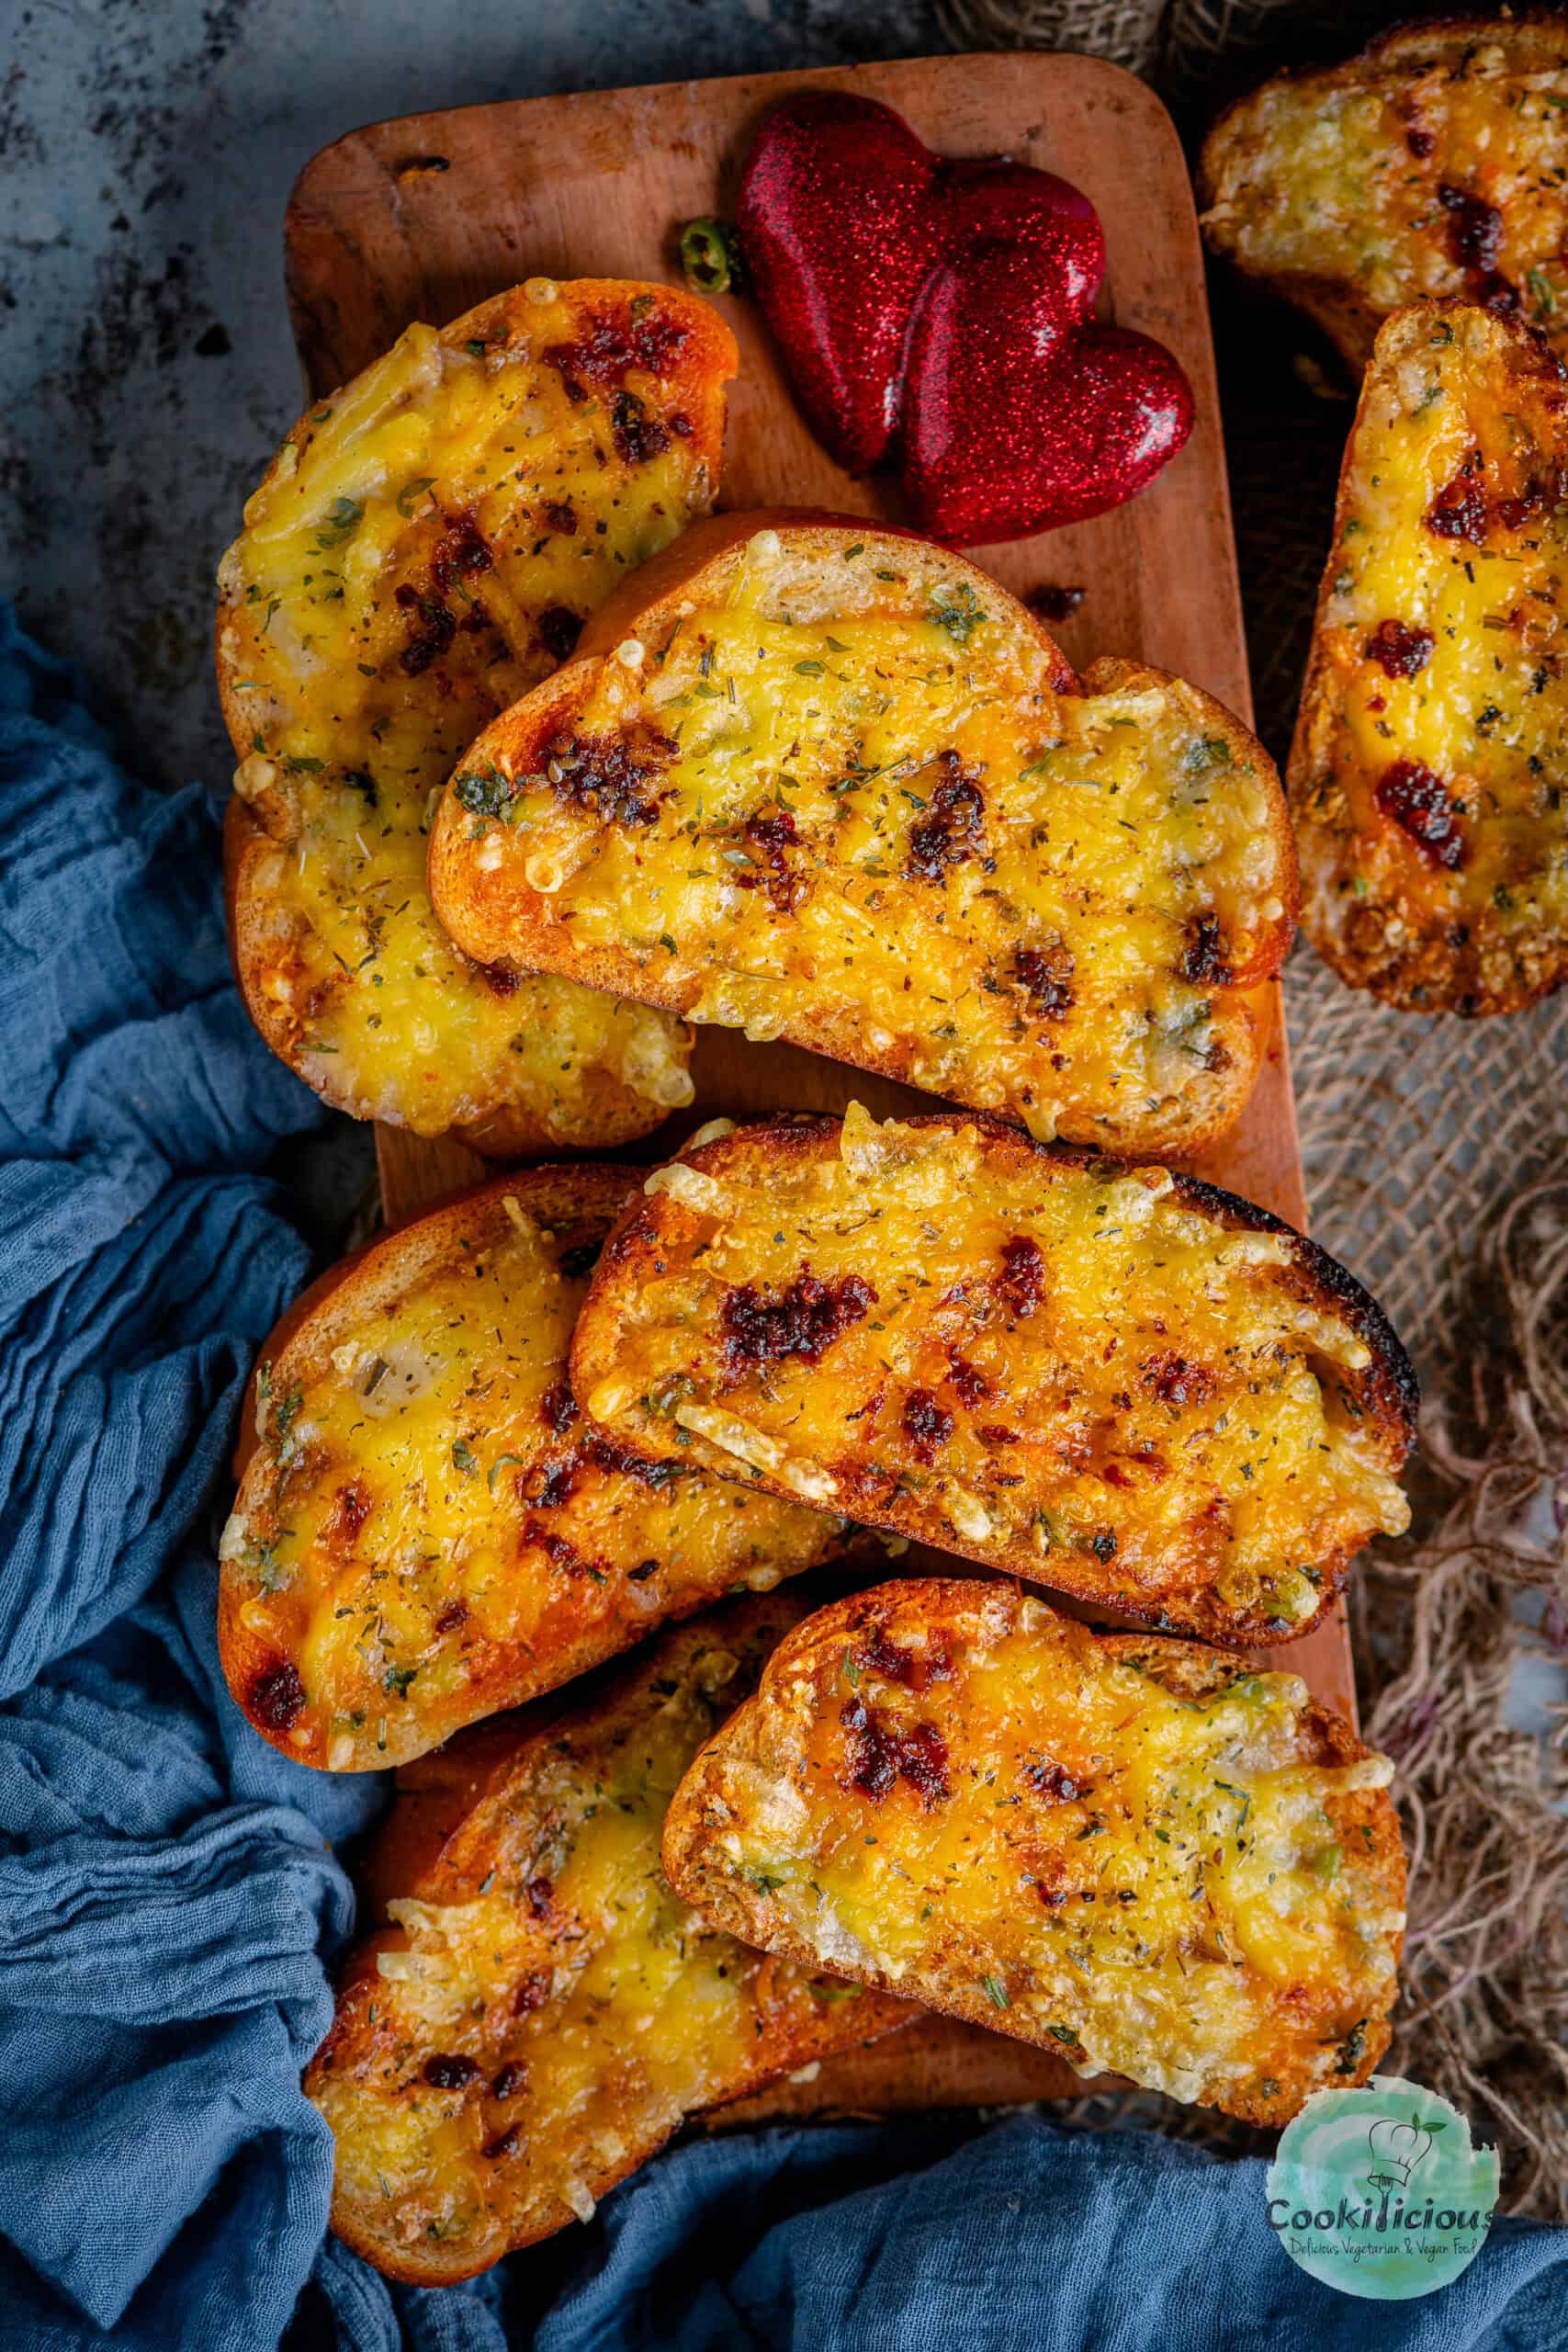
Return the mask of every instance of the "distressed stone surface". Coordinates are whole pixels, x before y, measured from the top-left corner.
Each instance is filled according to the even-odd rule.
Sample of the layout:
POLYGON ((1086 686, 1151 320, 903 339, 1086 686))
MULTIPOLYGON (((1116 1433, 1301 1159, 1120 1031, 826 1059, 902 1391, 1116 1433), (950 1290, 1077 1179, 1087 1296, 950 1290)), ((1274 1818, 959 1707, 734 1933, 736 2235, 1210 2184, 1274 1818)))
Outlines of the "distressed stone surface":
POLYGON ((671 78, 926 53, 945 46, 923 0, 79 0, 12 9, 0 88, 0 586, 48 644, 78 659, 135 765, 155 782, 224 776, 231 761, 210 684, 211 575, 248 492, 300 402, 284 299, 279 231, 289 186, 312 152, 360 122, 426 107, 671 78))

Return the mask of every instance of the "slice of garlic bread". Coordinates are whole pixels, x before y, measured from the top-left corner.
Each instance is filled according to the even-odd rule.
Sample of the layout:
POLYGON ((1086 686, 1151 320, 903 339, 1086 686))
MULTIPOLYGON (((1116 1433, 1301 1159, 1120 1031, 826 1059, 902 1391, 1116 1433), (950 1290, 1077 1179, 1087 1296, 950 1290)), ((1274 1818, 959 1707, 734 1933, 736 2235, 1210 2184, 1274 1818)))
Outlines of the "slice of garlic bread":
POLYGON ((857 522, 763 515, 719 517, 693 530, 596 618, 578 660, 496 722, 464 755, 435 820, 429 873, 437 915, 469 956, 542 968, 761 1038, 779 1037, 1022 1122, 1034 1133, 1142 1150, 1186 1150, 1224 1130, 1246 1102, 1260 1051, 1258 987, 1279 968, 1292 933, 1296 874, 1288 819, 1272 763, 1239 722, 1204 694, 1163 673, 1104 661, 1080 684, 1048 636, 1012 596, 951 551, 857 522))
POLYGON ((1386 1758, 1371 1754, 1289 1673, 1254 1671, 1240 1656, 1155 1636, 1099 1636, 1007 1585, 923 1578, 885 1585, 818 1611, 784 1639, 750 1699, 706 1745, 670 1805, 662 1853, 669 1883, 715 1924, 800 1966, 820 1966, 1061 2052, 1083 2075, 1111 2071, 1174 2097, 1265 2124, 1284 2121, 1318 2088, 1365 2081, 1388 2043, 1404 1920, 1404 1865, 1386 1758))
POLYGON ((539 1725, 534 1712, 479 1733, 472 1773, 464 1767, 472 1735, 411 1772, 369 1868, 392 1922, 353 1954, 341 1984, 334 2025, 304 2079, 337 2141, 332 2227, 359 2254, 392 2277, 433 2286, 463 2278, 593 2211, 594 2202, 651 2154, 690 2113, 751 2091, 767 2079, 904 2023, 909 2007, 876 1992, 856 1993, 740 1945, 671 1895, 660 1871, 660 1844, 667 1803, 712 1727, 753 1687, 764 1658, 803 1611, 782 1596, 728 1608, 665 1638, 629 1673, 539 1725), (426 1776, 438 1784, 431 1804, 420 1800, 426 1776))
POLYGON ((235 967, 252 1015, 268 1044, 334 1106, 501 1153, 614 1143, 648 1131, 690 1093, 684 1033, 665 1018, 499 964, 478 970, 454 952, 431 913, 424 875, 429 805, 472 737, 571 652, 581 623, 620 579, 711 504, 721 465, 725 384, 737 367, 732 337, 706 305, 661 285, 536 279, 491 299, 443 331, 414 325, 381 360, 300 418, 245 510, 245 529, 221 562, 216 652, 224 713, 240 761, 225 840, 235 967))
POLYGON ((1290 766, 1290 787, 1303 870, 1305 929, 1339 977, 1404 1010, 1493 1013, 1522 1009, 1568 980, 1568 806, 1561 749, 1568 703, 1568 628, 1561 615, 1568 566, 1568 379, 1530 332, 1473 305, 1422 304, 1397 314, 1381 332, 1343 462, 1337 516, 1290 766))
POLYGON ((254 1389, 254 1435, 220 1549, 220 1653, 230 1688, 254 1726, 288 1755, 329 1770, 375 1768, 417 1757, 463 1725, 552 1689, 639 1640, 661 1621, 689 1614, 735 1588, 764 1589, 842 1548, 842 1522, 683 1467, 651 1464, 583 1424, 565 1377, 569 1340, 594 1259, 616 1214, 640 1188, 636 1171, 585 1166, 517 1171, 393 1233, 351 1261, 265 1347, 254 1389))
POLYGON ((1431 297, 1465 298, 1535 323, 1556 345, 1568 351, 1568 25, 1556 15, 1513 22, 1467 16, 1396 28, 1359 55, 1327 71, 1278 75, 1221 116, 1201 149, 1199 179, 1203 230, 1212 247, 1275 288, 1322 327, 1355 370, 1367 365, 1380 323, 1399 306, 1431 297))
POLYGON ((583 1410, 615 1440, 656 1462, 689 1462, 1053 1586, 1141 1623, 1250 1643, 1292 1639, 1317 1621, 1355 1551, 1375 1532, 1401 1532, 1409 1514, 1395 1477, 1414 1435, 1415 1378, 1377 1306, 1334 1261, 1262 1211, 1188 1177, 1046 1150, 999 1123, 937 1116, 880 1125, 857 1105, 843 1120, 778 1121, 709 1141, 651 1177, 608 1241, 576 1328, 570 1377, 583 1410))

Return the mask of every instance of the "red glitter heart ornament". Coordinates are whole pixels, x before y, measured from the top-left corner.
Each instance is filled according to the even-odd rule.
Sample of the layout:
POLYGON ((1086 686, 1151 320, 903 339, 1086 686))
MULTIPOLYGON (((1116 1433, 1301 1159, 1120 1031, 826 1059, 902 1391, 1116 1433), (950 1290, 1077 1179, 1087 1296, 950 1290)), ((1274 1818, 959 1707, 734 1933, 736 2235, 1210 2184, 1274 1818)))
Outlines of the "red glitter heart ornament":
POLYGON ((861 474, 889 455, 900 459, 915 519, 931 533, 964 543, 1023 535, 1116 504, 1140 489, 1187 438, 1193 408, 1180 368, 1159 345, 1091 323, 1105 259, 1102 230, 1087 198, 1055 175, 1006 162, 947 162, 932 154, 895 111, 870 99, 810 92, 783 103, 765 119, 742 177, 739 232, 756 296, 784 352, 802 406, 823 445, 849 471, 861 474))
POLYGON ((1018 537, 1104 512, 1138 494, 1186 442, 1193 419, 1192 393, 1180 366, 1164 346, 1142 334, 1093 323, 1066 290, 1049 256, 1020 244, 997 243, 972 249, 932 278, 913 322, 902 418, 902 477, 913 523, 930 536, 964 545, 1018 537))

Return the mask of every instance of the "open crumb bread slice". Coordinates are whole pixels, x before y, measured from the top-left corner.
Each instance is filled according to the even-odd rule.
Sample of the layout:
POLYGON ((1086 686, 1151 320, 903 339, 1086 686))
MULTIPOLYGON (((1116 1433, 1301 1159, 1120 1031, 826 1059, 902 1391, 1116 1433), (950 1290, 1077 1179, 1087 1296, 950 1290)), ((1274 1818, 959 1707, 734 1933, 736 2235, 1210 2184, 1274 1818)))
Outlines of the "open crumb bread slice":
POLYGON ((770 2078, 905 2022, 906 2003, 818 1980, 815 1972, 744 1949, 670 1893, 659 1849, 667 1804, 704 1738, 754 1683, 765 1657, 803 1610, 778 1596, 739 1603, 668 1635, 637 1665, 562 1711, 488 1726, 412 1769, 369 1867, 390 1922, 353 1954, 341 1982, 335 2021, 304 2081, 337 2141, 332 2226, 354 2249, 392 2277, 433 2286, 462 2278, 581 2217, 694 2111, 748 2093, 770 2078))
POLYGON ((570 1371, 589 1419, 650 1460, 684 1462, 963 1554, 1145 1623, 1249 1644, 1292 1639, 1317 1620, 1361 1544, 1409 1518, 1396 1476, 1414 1436, 1416 1387, 1406 1357, 1375 1305, 1332 1259, 1264 1212, 1191 1178, 1045 1149, 999 1123, 942 1115, 884 1125, 854 1105, 844 1120, 777 1121, 712 1139, 650 1178, 607 1242, 576 1329, 570 1371))
POLYGON ((432 835, 430 881, 437 914, 467 954, 553 971, 761 1039, 778 1037, 1021 1122, 1036 1135, 1160 1153, 1195 1148, 1235 1121, 1251 1088, 1264 1035, 1259 988, 1279 967, 1292 934, 1294 854, 1279 778, 1263 750, 1233 716, 1190 684, 1126 662, 1098 662, 1082 683, 1019 602, 961 558, 911 537, 825 516, 716 516, 691 532, 590 624, 581 656, 489 728, 453 775, 432 835))
POLYGON ((1303 922, 1315 945, 1344 979, 1404 1010, 1494 1013, 1521 1009, 1568 979, 1568 795, 1561 751, 1568 705, 1568 379, 1536 335, 1472 304, 1420 304, 1393 317, 1380 334, 1343 462, 1337 514, 1289 773, 1303 876, 1303 922))
POLYGON ((1557 345, 1568 346, 1568 29, 1560 15, 1508 19, 1461 16, 1394 28, 1348 62, 1322 71, 1279 74, 1222 115, 1202 147, 1198 183, 1209 244, 1293 302, 1328 335, 1355 371, 1367 365, 1380 323, 1399 306, 1431 297, 1468 298, 1534 323, 1557 345))
POLYGON ((1372 1755, 1289 1673, 1254 1671, 1241 1657, 1156 1636, 1097 1635, 1007 1585, 925 1578, 881 1586, 821 1610, 784 1638, 750 1698, 705 1747, 669 1808, 663 1854, 670 1883, 715 1923, 797 1965, 824 1967, 1060 2052, 1083 2075, 1103 2072, 1260 2123, 1281 2123, 1317 2088, 1364 2082, 1388 2043, 1404 1920, 1404 1866, 1386 1758, 1372 1755))
POLYGON ((220 565, 216 659, 224 713, 240 762, 226 831, 226 875, 235 965, 252 1017, 272 1047, 334 1106, 497 1153, 612 1144, 646 1132, 690 1095, 684 1032, 666 1018, 497 963, 478 969, 454 951, 429 910, 424 861, 430 803, 473 735, 572 651, 582 620, 626 574, 710 505, 720 475, 726 383, 737 363, 728 329, 696 298, 659 285, 536 278, 493 298, 442 331, 413 325, 383 358, 300 417, 245 510, 245 527, 220 565))
POLYGON ((640 1189, 634 1170, 584 1166, 516 1171, 385 1237, 310 1294, 261 1351, 239 1494, 220 1545, 219 1652, 232 1693, 254 1726, 288 1756, 334 1770, 398 1764, 436 1746, 461 1726, 544 1692, 734 1589, 763 1589, 843 1548, 841 1522, 684 1467, 652 1464, 584 1426, 566 1380, 567 1348, 592 1264, 615 1215, 640 1189))

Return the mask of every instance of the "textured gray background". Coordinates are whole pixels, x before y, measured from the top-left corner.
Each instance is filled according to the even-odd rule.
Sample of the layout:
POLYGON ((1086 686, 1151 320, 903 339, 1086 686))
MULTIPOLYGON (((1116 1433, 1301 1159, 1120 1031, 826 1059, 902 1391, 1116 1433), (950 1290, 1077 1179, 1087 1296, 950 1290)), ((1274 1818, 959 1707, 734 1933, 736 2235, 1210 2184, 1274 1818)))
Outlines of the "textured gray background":
POLYGON ((226 776, 230 762, 210 688, 208 650, 212 572, 245 496, 300 404, 280 272, 281 219, 292 179, 315 150, 361 122, 427 107, 670 78, 925 53, 947 47, 922 0, 3 0, 0 79, 0 585, 47 644, 79 659, 137 770, 161 784, 226 776))

